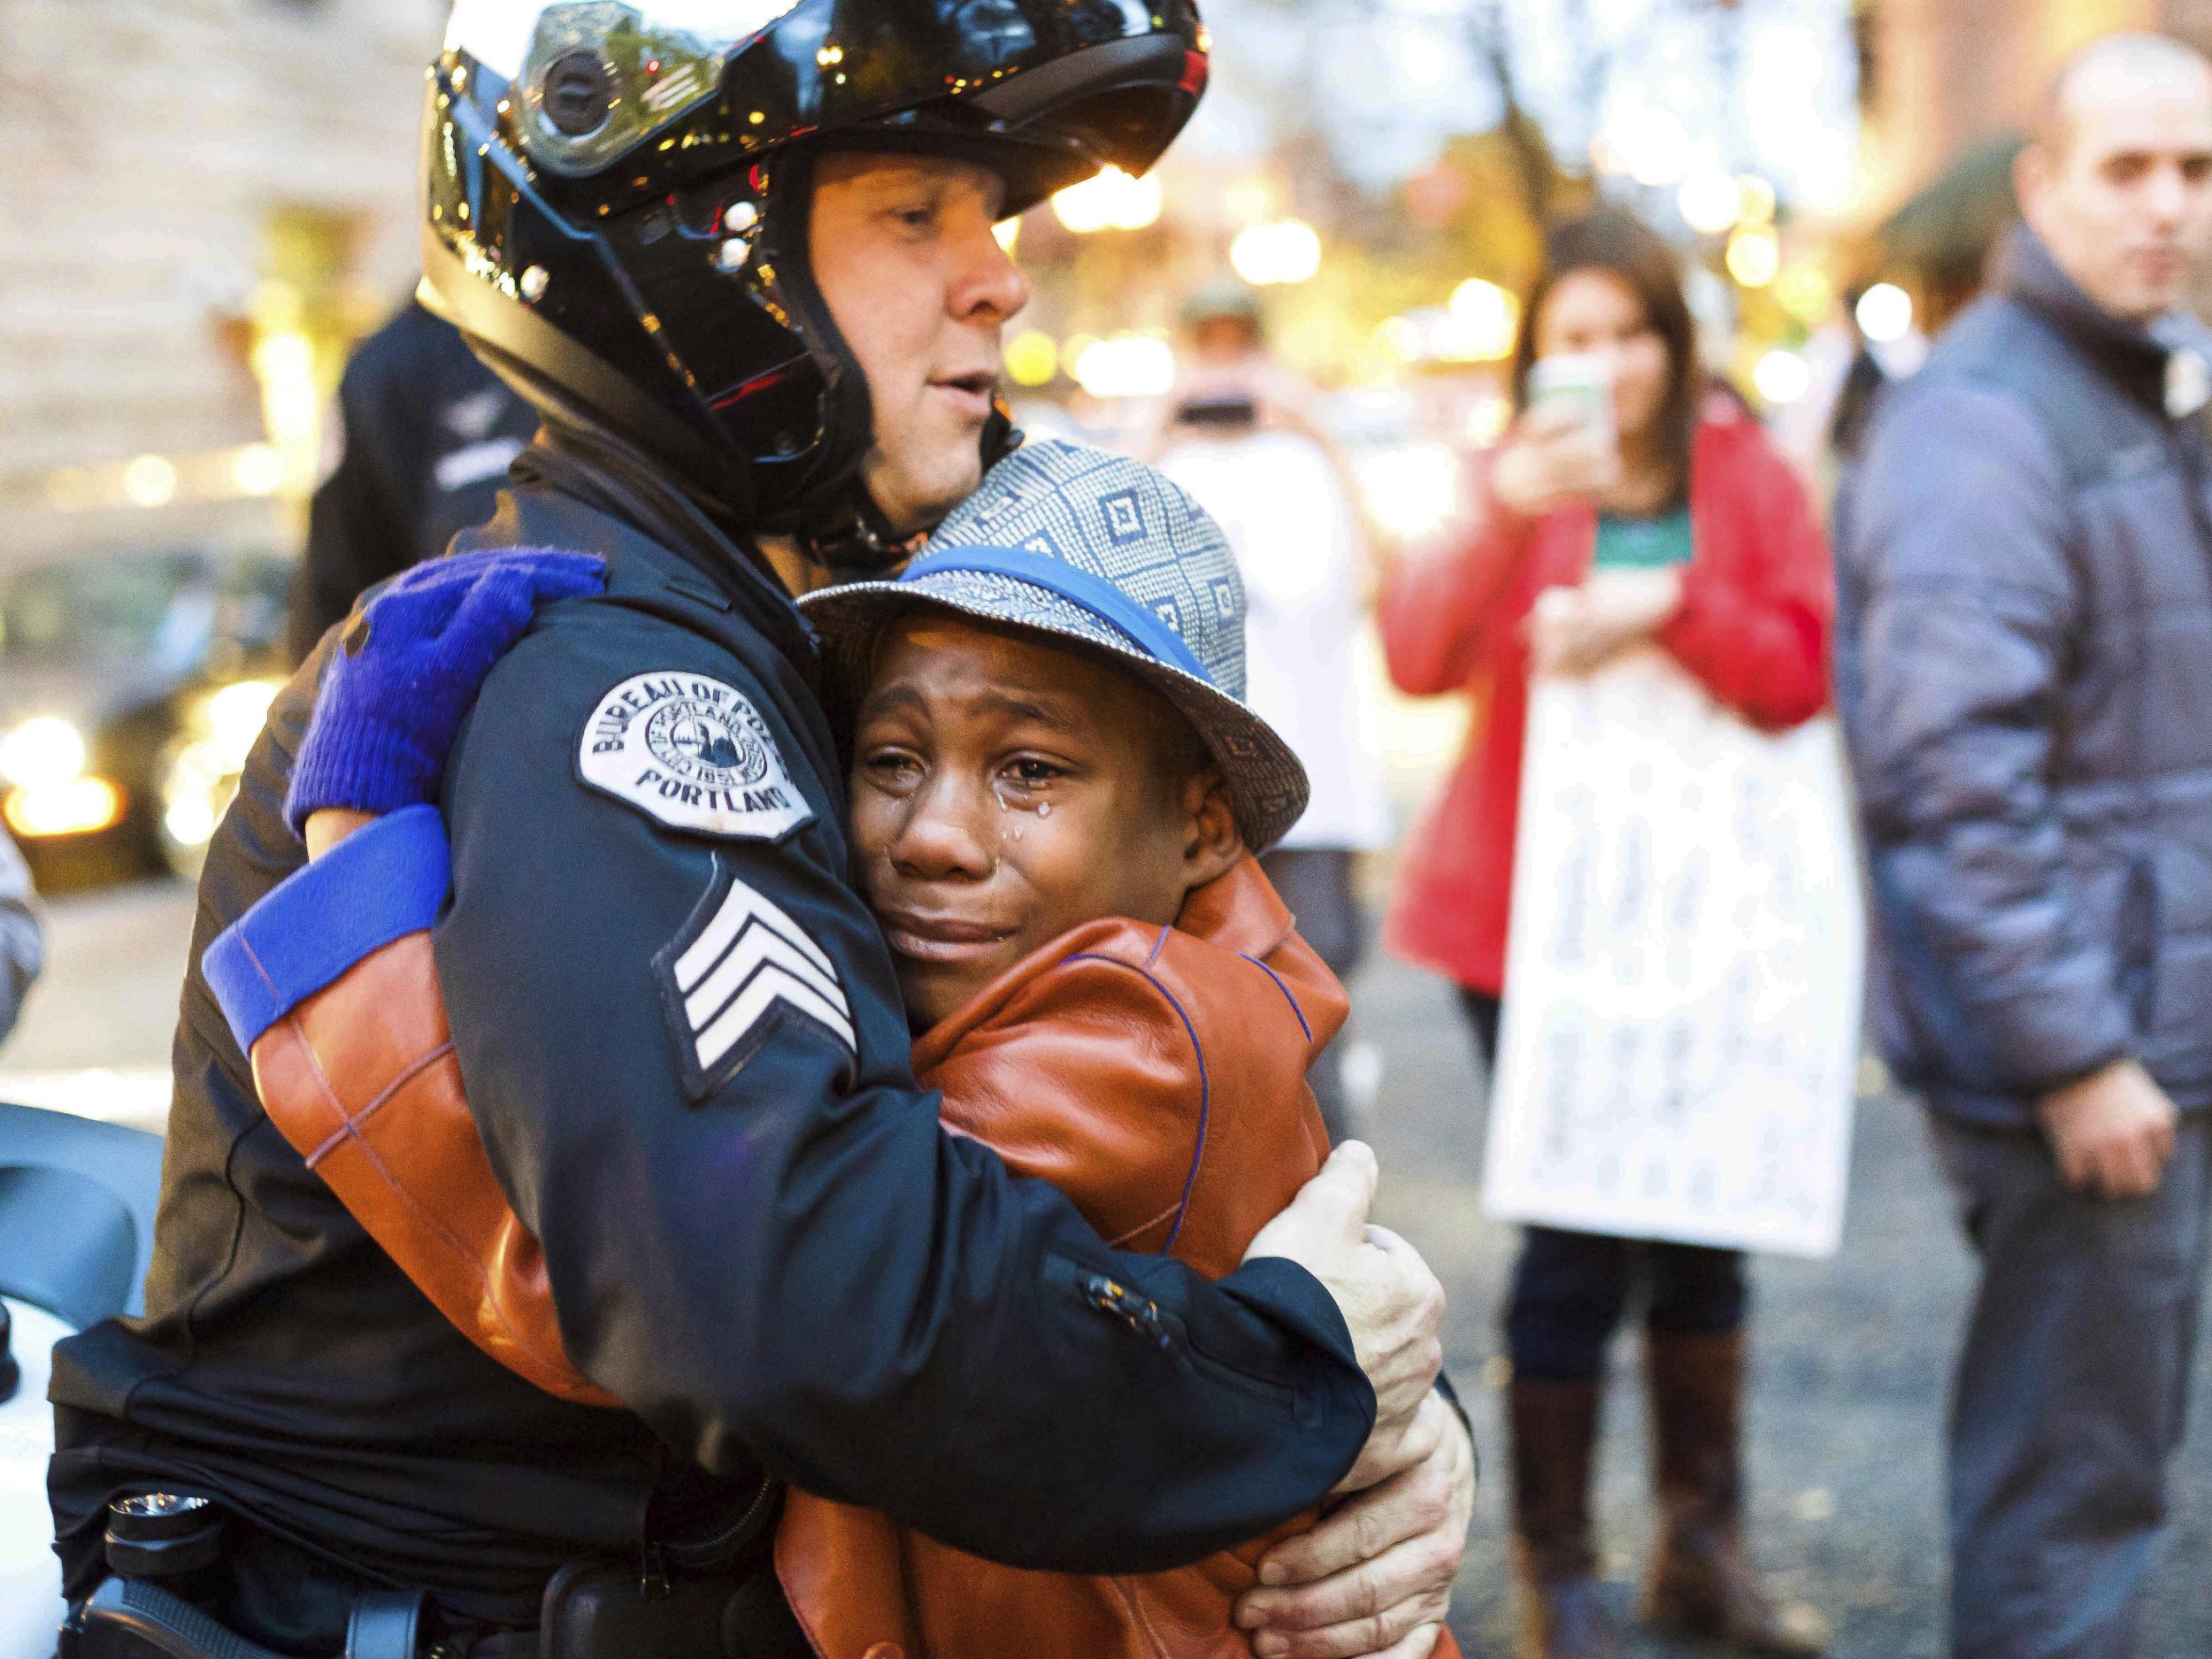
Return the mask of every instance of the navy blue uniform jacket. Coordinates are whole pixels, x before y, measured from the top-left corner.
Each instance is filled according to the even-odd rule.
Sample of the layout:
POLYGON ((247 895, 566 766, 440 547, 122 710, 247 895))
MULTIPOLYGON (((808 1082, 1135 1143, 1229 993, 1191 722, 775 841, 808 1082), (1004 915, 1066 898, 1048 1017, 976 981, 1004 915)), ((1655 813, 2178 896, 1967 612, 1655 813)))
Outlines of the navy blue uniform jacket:
POLYGON ((72 1592, 94 1580, 101 1506, 114 1490, 157 1482, 205 1490, 373 1578, 433 1586, 457 1613, 531 1624, 544 1578, 580 1555, 635 1559, 654 1533, 708 1529, 774 1476, 1008 1563, 1091 1573, 1156 1571, 1231 1547, 1321 1499, 1371 1432, 1375 1405, 1333 1301, 1303 1269, 1264 1260, 1211 1285, 1173 1259, 1110 1251, 1062 1194, 939 1128, 937 1101, 910 1078, 908 1033, 886 949, 851 884, 841 765, 813 687, 811 643, 789 603, 696 511, 605 448, 572 436, 540 440, 494 521, 457 545, 545 545, 606 555, 608 591, 553 606, 492 672, 448 772, 454 897, 434 937, 459 1064, 491 1163, 519 1217, 541 1240, 567 1352, 627 1413, 564 1404, 506 1372, 444 1322, 273 1130, 197 965, 207 942, 304 859, 280 812, 321 655, 284 692, 209 857, 175 1055, 177 1084, 148 1316, 98 1326, 57 1350, 60 1447, 51 1480, 72 1592), (739 833, 695 826, 720 801, 739 833))

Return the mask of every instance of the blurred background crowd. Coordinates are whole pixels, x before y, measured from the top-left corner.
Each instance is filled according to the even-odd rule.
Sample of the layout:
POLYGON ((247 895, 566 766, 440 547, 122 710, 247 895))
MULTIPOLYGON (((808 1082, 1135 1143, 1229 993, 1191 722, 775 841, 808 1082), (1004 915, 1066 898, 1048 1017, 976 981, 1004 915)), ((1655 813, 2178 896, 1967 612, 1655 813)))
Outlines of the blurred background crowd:
MULTIPOLYGON (((1005 381, 1029 426, 1134 442, 1206 349, 1186 324, 1191 296, 1236 283, 1263 317, 1282 388, 1338 445, 1365 520, 1382 543, 1435 533, 1460 505, 1461 457, 1504 430, 1509 365, 1546 221, 1599 197, 1635 210, 1679 250, 1707 357, 1816 471, 1828 457, 1835 418, 1973 289, 1985 246, 2008 212, 2007 167, 2023 110, 2057 54, 2102 28, 2152 21, 2190 29, 2189 4, 1862 3, 1847 0, 1225 0, 1209 10, 1217 71, 1195 126, 1152 177, 1102 176, 1008 228, 1036 297, 1006 339, 1005 381)), ((0 87, 10 235, 0 253, 0 509, 9 531, 0 552, 0 724, 27 778, 71 773, 69 733, 29 719, 58 714, 97 756, 58 785, 10 799, 6 821, 49 864, 114 826, 134 852, 188 866, 219 812, 222 775, 260 712, 258 685, 283 664, 282 603, 310 496, 344 443, 333 398, 353 347, 409 296, 416 261, 412 169, 421 64, 444 12, 430 0, 119 0, 93 7, 13 0, 0 87)), ((434 491, 496 478, 509 442, 493 404, 454 397, 423 435, 434 491)), ((1382 749, 1417 766, 1451 747, 1450 719, 1391 711, 1377 732, 1382 749)))

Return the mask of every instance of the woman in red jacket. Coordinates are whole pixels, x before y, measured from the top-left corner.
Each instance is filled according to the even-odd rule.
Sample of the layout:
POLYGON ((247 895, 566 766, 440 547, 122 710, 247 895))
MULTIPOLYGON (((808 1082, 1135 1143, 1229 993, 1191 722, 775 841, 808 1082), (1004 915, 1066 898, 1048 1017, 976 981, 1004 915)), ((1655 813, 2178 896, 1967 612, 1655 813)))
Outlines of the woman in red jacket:
MULTIPOLYGON (((1435 557, 1402 560, 1386 581, 1379 618, 1393 680, 1414 695, 1469 691, 1485 706, 1461 764, 1409 846, 1389 926, 1394 949, 1457 982, 1486 1060, 1494 1059, 1529 680, 1533 672, 1585 672, 1628 646, 1657 642, 1722 701, 1763 727, 1783 728, 1811 718, 1825 704, 1830 565, 1803 487, 1740 403, 1701 384, 1692 320, 1671 253, 1656 235, 1626 215, 1601 211, 1553 234, 1515 368, 1522 417, 1479 474, 1479 513, 1471 540, 1435 557), (1528 381, 1537 360, 1573 353, 1610 359, 1615 441, 1554 400, 1530 408, 1528 381)), ((1528 1228, 1508 1312, 1516 1525, 1524 1598, 1522 1659, 1589 1659, 1614 1654, 1617 1637, 1597 1589, 1588 1491, 1605 1351, 1631 1294, 1640 1292, 1663 1538, 1643 1600, 1646 1621, 1771 1655, 1817 1653, 1799 1609, 1785 1617, 1762 1593, 1740 1544, 1740 1432, 1746 1286, 1738 1252, 1528 1228)))

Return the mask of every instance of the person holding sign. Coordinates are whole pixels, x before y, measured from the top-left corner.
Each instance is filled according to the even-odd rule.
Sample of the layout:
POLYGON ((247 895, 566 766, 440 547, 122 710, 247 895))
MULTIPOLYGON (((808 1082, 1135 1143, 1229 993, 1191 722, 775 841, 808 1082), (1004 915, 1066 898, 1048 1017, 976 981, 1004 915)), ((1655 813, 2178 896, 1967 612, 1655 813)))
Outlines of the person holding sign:
MULTIPOLYGON (((1663 648, 1718 701, 1759 727, 1778 731, 1809 720, 1824 707, 1832 580, 1826 550, 1798 476, 1740 403, 1701 383, 1691 316, 1673 256, 1655 233, 1624 214, 1603 210, 1554 231, 1514 367, 1519 413, 1504 442, 1478 465, 1479 518, 1462 544, 1398 563, 1386 580, 1379 618, 1393 680, 1415 695, 1471 691, 1487 702, 1460 765, 1409 846, 1389 926, 1394 949, 1457 983, 1486 1059, 1495 1059, 1525 722, 1532 676, 1586 673, 1640 645, 1663 648)), ((1647 1582, 1642 1613, 1651 1625, 1717 1638, 1745 1653, 1816 1653, 1809 1609, 1778 1610, 1760 1588, 1740 1542, 1740 1429, 1747 1287, 1740 1253, 1531 1226, 1507 1312, 1517 1554, 1524 1585, 1523 1659, 1601 1659, 1618 1640, 1598 1590, 1589 1492, 1606 1350, 1632 1294, 1641 1295, 1663 1540, 1647 1582)))

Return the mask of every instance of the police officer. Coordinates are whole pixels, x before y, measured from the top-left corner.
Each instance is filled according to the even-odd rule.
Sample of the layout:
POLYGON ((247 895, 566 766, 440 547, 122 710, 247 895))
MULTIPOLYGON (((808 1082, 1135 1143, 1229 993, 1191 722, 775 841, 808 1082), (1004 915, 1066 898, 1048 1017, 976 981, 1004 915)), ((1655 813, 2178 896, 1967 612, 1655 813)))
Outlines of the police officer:
POLYGON ((537 413, 471 351, 458 330, 411 299, 354 354, 342 380, 329 436, 335 452, 332 467, 311 499, 306 547, 291 584, 289 637, 295 663, 304 660, 327 629, 348 614, 365 588, 445 551, 454 534, 489 519, 509 467, 537 429, 537 413))
POLYGON ((216 1498, 228 1520, 221 1569, 198 1593, 234 1629, 286 1652, 335 1652, 350 1619, 419 1591, 460 1641, 547 1624, 588 1651, 803 1653, 761 1555, 777 1481, 791 1479, 1002 1561, 1089 1572, 1164 1568, 1252 1536, 1336 1489, 1356 1494, 1278 1558, 1285 1581, 1247 1603, 1291 1655, 1426 1654, 1458 1559, 1473 1486, 1466 1432, 1432 1393, 1440 1296, 1417 1256, 1363 1223, 1372 1162, 1344 1152, 1220 1284, 1103 1246, 1062 1196, 942 1131, 907 1071, 908 1034, 886 948, 849 882, 841 772, 791 589, 888 566, 1010 441, 990 396, 999 326, 1026 296, 990 225, 1105 162, 1148 167, 1187 119, 1206 75, 1202 33, 1187 0, 1141 9, 1101 0, 464 0, 428 91, 425 250, 428 292, 546 419, 495 520, 460 546, 566 548, 607 559, 605 593, 559 603, 492 672, 446 774, 453 895, 435 942, 456 1049, 495 1172, 543 1250, 570 1358, 628 1410, 570 1405, 530 1388, 446 1325, 257 1111, 249 1069, 196 966, 200 949, 302 861, 280 814, 327 641, 280 699, 208 862, 181 1026, 158 1246, 144 1320, 101 1325, 57 1349, 54 1502, 69 1594, 100 1584, 109 1501, 151 1488, 216 1498), (669 1624, 705 1584, 714 1609, 697 1628, 669 1624))

